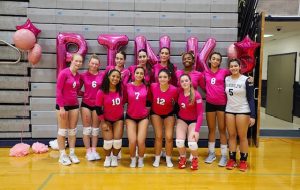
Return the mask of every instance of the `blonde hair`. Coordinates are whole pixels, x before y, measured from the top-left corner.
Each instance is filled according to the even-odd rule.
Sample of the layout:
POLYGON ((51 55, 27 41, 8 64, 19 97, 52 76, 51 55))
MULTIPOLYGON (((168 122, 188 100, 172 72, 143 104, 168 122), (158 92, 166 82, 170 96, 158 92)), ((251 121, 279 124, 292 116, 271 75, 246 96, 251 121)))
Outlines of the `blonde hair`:
POLYGON ((82 58, 83 60, 83 56, 81 54, 76 53, 72 54, 72 56, 71 61, 73 61, 76 56, 78 56, 82 58))
POLYGON ((100 60, 98 56, 94 53, 93 53, 90 58, 89 57, 88 63, 93 59, 95 59, 99 61, 100 64, 100 60))
MULTIPOLYGON (((195 90, 192 85, 192 82, 190 85, 190 90, 189 101, 189 105, 193 105, 195 101, 195 90)), ((183 76, 187 76, 191 83, 191 79, 189 75, 187 74, 182 74, 179 79, 180 80, 183 76)))

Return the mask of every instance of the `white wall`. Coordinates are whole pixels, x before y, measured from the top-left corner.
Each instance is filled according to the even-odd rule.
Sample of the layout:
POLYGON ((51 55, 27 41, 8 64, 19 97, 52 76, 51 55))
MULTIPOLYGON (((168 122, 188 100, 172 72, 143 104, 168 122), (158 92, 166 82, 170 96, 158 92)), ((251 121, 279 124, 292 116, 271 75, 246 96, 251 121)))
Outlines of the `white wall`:
POLYGON ((268 56, 271 55, 281 54, 286 53, 297 52, 297 65, 296 70, 295 81, 300 81, 299 79, 300 65, 300 59, 299 55, 300 49, 300 35, 296 35, 298 36, 293 36, 288 38, 277 40, 275 40, 268 42, 267 41, 264 45, 264 51, 263 49, 264 54, 263 57, 264 57, 263 61, 262 78, 263 80, 267 80, 267 76, 268 56))

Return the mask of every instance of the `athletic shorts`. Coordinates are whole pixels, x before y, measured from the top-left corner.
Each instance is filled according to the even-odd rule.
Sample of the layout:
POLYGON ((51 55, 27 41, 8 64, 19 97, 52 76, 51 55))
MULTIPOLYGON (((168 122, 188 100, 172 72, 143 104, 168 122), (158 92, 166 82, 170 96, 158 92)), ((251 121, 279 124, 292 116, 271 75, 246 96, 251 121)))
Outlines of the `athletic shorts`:
POLYGON ((198 121, 194 120, 187 120, 183 119, 178 116, 178 119, 180 119, 185 122, 188 126, 193 123, 196 123, 198 121))
POLYGON ((109 122, 112 126, 116 123, 115 122, 122 120, 123 122, 124 116, 123 114, 121 117, 121 118, 114 121, 112 121, 105 119, 106 122, 109 122))
POLYGON ((212 112, 221 111, 225 112, 226 105, 215 105, 208 102, 206 102, 206 112, 212 112))
POLYGON ((137 123, 138 123, 143 120, 146 119, 148 119, 148 116, 145 117, 141 119, 135 119, 131 117, 127 114, 126 115, 126 119, 129 119, 135 121, 137 123))
POLYGON ((157 114, 151 110, 150 113, 150 115, 157 115, 161 117, 163 119, 164 119, 170 116, 174 116, 175 112, 174 114, 174 110, 173 110, 169 113, 165 115, 161 115, 157 114))
POLYGON ((81 103, 81 107, 84 107, 90 110, 91 111, 92 111, 96 110, 96 106, 90 106, 83 102, 81 103))
POLYGON ((250 112, 242 113, 236 113, 228 112, 224 112, 228 114, 239 115, 251 115, 251 113, 250 112))
MULTIPOLYGON (((79 108, 79 105, 74 105, 76 106, 64 106, 65 111, 67 111, 77 109, 79 108)), ((56 104, 56 110, 60 110, 60 108, 58 104, 56 104)))

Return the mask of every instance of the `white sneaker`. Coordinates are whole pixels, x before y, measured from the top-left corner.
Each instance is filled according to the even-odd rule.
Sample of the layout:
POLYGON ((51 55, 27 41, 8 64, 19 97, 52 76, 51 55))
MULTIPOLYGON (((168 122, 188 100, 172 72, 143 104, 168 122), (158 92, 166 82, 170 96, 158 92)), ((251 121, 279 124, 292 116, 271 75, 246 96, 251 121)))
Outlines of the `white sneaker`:
POLYGON ((92 161, 96 160, 94 155, 93 152, 89 152, 85 155, 87 156, 85 156, 88 161, 92 161))
POLYGON ((166 160, 167 166, 168 168, 172 168, 173 166, 173 164, 171 158, 172 157, 166 156, 166 160))
POLYGON ((65 166, 71 165, 71 162, 69 157, 65 154, 61 155, 59 159, 59 163, 60 163, 65 166))
POLYGON ((138 158, 138 168, 143 168, 144 166, 144 159, 142 158, 138 158))
POLYGON ((136 167, 136 163, 137 163, 136 157, 134 157, 132 158, 131 159, 130 167, 132 168, 135 168, 136 167))
POLYGON ((160 156, 155 156, 155 160, 152 165, 155 167, 159 167, 160 163, 160 156))
POLYGON ((94 156, 95 160, 100 160, 101 158, 101 157, 98 152, 94 151, 96 152, 92 152, 92 153, 94 156))
POLYGON ((208 156, 205 160, 205 163, 211 164, 214 160, 216 160, 215 152, 209 152, 208 156))
POLYGON ((112 156, 111 161, 111 167, 117 167, 118 165, 118 157, 116 156, 112 156))
POLYGON ((110 167, 111 165, 111 159, 112 161, 111 156, 106 156, 104 163, 104 167, 110 167))
POLYGON ((218 166, 223 167, 225 167, 227 163, 227 156, 226 155, 222 155, 218 164, 218 166))
POLYGON ((76 155, 77 154, 72 153, 74 154, 69 154, 70 159, 72 163, 76 164, 80 163, 80 161, 76 155))

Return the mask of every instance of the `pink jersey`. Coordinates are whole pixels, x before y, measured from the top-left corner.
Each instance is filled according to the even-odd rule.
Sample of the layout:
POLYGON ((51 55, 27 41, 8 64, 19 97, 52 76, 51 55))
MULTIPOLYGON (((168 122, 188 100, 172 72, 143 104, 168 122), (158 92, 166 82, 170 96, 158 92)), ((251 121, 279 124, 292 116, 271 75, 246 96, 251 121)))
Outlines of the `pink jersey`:
MULTIPOLYGON (((159 63, 157 63, 153 66, 154 76, 154 82, 156 83, 160 82, 158 80, 158 75, 160 71, 160 70, 164 69, 168 69, 168 67, 167 66, 163 66, 159 63)), ((170 76, 172 77, 170 81, 170 85, 171 84, 175 86, 177 85, 177 83, 176 74, 175 74, 177 70, 177 66, 175 64, 174 67, 174 76, 170 76)))
POLYGON ((159 83, 152 83, 150 87, 151 94, 150 101, 152 102, 152 106, 151 108, 154 113, 160 115, 166 115, 172 112, 173 111, 174 105, 177 101, 178 96, 178 92, 176 87, 172 85, 169 85, 169 88, 164 92, 161 91, 159 83))
MULTIPOLYGON (((128 69, 124 68, 120 71, 121 73, 121 78, 123 86, 124 86, 129 82, 130 76, 130 71, 128 69)), ((107 66, 106 71, 105 69, 105 73, 109 72, 110 70, 115 69, 115 66, 107 66)))
POLYGON ((97 93, 102 83, 104 75, 104 72, 100 72, 99 70, 98 74, 94 75, 88 71, 86 71, 79 76, 81 76, 80 80, 81 86, 84 85, 84 90, 83 97, 82 101, 86 104, 93 107, 95 106, 96 96, 97 93))
POLYGON ((116 121, 122 119, 123 119, 124 110, 123 107, 124 103, 123 101, 123 97, 120 96, 118 92, 114 92, 104 93, 101 89, 99 90, 98 91, 96 97, 96 106, 98 107, 102 107, 103 113, 103 115, 99 115, 99 119, 101 120, 116 121))
MULTIPOLYGON (((146 67, 145 72, 145 78, 144 80, 147 85, 151 83, 152 77, 151 75, 153 74, 150 74, 154 72, 153 71, 151 68, 151 73, 149 73, 146 67)), ((134 70, 136 69, 137 65, 133 65, 129 67, 128 70, 130 71, 131 77, 131 81, 134 81, 134 70)))
POLYGON ((199 133, 200 129, 203 119, 203 107, 202 98, 199 92, 197 91, 195 91, 195 100, 193 104, 190 104, 189 101, 189 96, 184 96, 184 94, 183 90, 180 90, 178 100, 178 104, 180 108, 179 111, 178 115, 181 119, 185 120, 189 120, 191 121, 196 120, 196 124, 195 131, 199 133))
MULTIPOLYGON (((187 74, 190 76, 194 89, 197 89, 199 85, 202 89, 205 89, 205 86, 204 77, 202 73, 198 71, 193 70, 187 74)), ((185 73, 184 70, 177 70, 176 72, 176 76, 178 80, 178 81, 177 85, 180 86, 180 76, 184 74, 185 73)))
POLYGON ((226 99, 225 88, 225 77, 229 75, 229 70, 220 68, 216 73, 215 73, 210 70, 204 71, 205 82, 206 90, 206 101, 212 104, 217 105, 226 105, 227 97, 226 99))
POLYGON ((73 106, 78 105, 77 93, 79 92, 80 86, 80 76, 78 72, 77 74, 76 72, 75 77, 72 73, 69 67, 64 69, 59 73, 57 80, 56 91, 56 104, 60 105, 58 106, 60 107, 69 106, 73 106))
POLYGON ((145 84, 141 84, 140 86, 135 86, 134 84, 130 83, 128 83, 126 89, 126 95, 125 95, 127 100, 126 100, 128 104, 127 107, 127 113, 131 118, 136 119, 142 119, 148 116, 148 110, 146 107, 146 103, 148 95, 148 90, 145 84))

